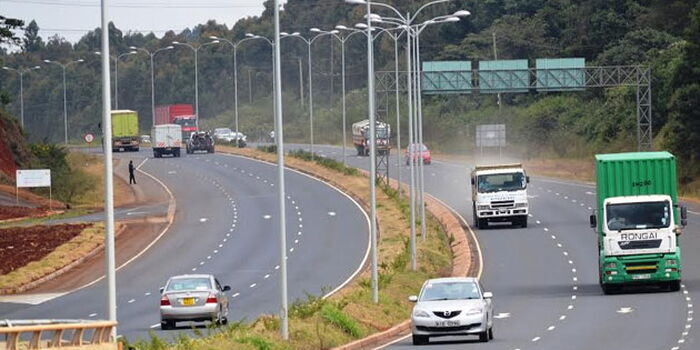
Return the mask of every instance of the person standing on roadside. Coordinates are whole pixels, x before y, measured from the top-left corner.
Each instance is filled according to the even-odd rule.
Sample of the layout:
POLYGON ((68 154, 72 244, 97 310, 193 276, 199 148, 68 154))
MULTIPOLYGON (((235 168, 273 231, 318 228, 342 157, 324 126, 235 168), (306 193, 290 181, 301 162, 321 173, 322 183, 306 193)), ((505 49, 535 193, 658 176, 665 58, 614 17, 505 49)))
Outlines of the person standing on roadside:
POLYGON ((129 171, 129 183, 132 184, 136 184, 136 182, 134 174, 135 168, 133 164, 133 161, 129 161, 128 169, 129 171))

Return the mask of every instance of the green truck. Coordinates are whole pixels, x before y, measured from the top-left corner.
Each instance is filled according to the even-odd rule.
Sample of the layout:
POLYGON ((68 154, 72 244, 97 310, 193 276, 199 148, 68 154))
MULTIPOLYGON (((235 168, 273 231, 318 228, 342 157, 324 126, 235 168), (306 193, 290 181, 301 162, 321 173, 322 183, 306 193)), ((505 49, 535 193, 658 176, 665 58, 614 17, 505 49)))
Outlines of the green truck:
POLYGON ((112 128, 112 148, 114 152, 123 151, 133 151, 138 152, 140 144, 138 114, 136 111, 128 110, 111 110, 112 128))
POLYGON ((590 225, 598 232, 599 270, 599 281, 604 293, 608 294, 620 291, 624 285, 641 284, 656 284, 675 292, 680 289, 681 273, 680 234, 687 221, 687 208, 678 204, 676 176, 676 158, 668 152, 636 152, 632 153, 604 154, 596 155, 597 201, 597 214, 590 215, 590 225))

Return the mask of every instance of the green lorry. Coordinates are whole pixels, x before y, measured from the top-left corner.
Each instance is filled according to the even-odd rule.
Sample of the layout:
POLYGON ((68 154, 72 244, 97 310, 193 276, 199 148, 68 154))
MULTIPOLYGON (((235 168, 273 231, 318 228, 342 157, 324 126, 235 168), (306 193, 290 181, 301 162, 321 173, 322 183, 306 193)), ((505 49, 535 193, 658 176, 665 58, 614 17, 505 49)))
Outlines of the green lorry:
POLYGON ((680 234, 687 221, 687 208, 678 204, 676 176, 676 158, 668 152, 636 152, 632 153, 604 154, 596 155, 597 203, 597 213, 590 216, 590 225, 598 232, 599 270, 599 281, 604 293, 608 294, 620 291, 623 286, 635 284, 658 284, 674 292, 680 289, 681 273, 680 234))
POLYGON ((138 114, 136 111, 128 110, 111 110, 112 128, 112 148, 114 152, 123 151, 139 151, 140 141, 139 133, 138 114))

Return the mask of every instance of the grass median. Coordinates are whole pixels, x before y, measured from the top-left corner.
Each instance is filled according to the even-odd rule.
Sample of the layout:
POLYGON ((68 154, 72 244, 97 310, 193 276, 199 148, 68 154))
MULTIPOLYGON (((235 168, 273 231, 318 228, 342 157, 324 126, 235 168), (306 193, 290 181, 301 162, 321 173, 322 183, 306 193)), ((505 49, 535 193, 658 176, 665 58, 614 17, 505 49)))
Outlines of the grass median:
MULTIPOLYGON (((394 190, 383 188, 377 194, 377 207, 379 234, 378 247, 379 275, 379 303, 371 302, 370 272, 367 268, 344 288, 326 299, 310 294, 306 299, 292 302, 289 309, 290 341, 284 341, 279 336, 279 318, 273 315, 265 315, 249 322, 233 323, 217 329, 210 328, 205 332, 196 332, 196 338, 178 335, 171 343, 152 335, 150 340, 143 340, 133 343, 123 340, 128 347, 141 350, 184 349, 202 350, 209 349, 329 349, 389 328, 409 318, 411 306, 406 297, 417 293, 425 279, 450 275, 452 267, 452 255, 447 237, 436 219, 429 217, 427 224, 427 238, 425 242, 418 239, 418 268, 415 272, 410 270, 409 221, 409 206, 407 200, 399 198, 394 190)), ((285 158, 286 165, 330 182, 362 203, 369 203, 369 179, 354 168, 347 168, 341 163, 318 157, 312 162, 308 153, 295 152, 285 158)), ((274 154, 261 150, 218 147, 222 151, 271 162, 277 160, 274 154)), ((358 229, 358 234, 366 233, 358 229)))

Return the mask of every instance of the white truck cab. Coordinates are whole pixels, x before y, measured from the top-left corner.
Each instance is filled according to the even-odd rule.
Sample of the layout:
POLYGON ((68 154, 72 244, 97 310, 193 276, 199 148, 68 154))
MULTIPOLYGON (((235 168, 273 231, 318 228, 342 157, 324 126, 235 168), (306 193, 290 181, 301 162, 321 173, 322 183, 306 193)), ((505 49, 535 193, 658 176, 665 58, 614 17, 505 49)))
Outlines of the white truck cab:
POLYGON ((604 235, 603 242, 603 249, 606 256, 617 256, 641 254, 658 254, 675 253, 677 245, 676 238, 680 231, 680 227, 674 220, 672 200, 669 195, 643 195, 639 196, 610 197, 604 200, 604 221, 602 227, 604 235))
POLYGON ((530 181, 521 164, 502 164, 498 165, 476 166, 471 175, 473 215, 474 222, 479 229, 487 228, 489 222, 510 222, 515 225, 527 227, 529 208, 527 192, 527 185, 530 181))

